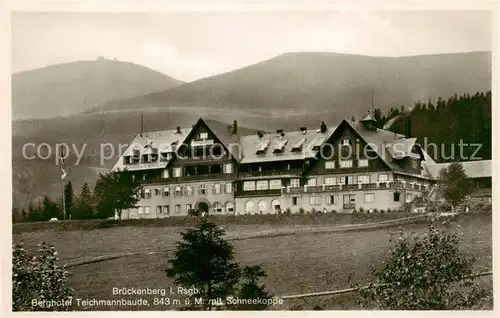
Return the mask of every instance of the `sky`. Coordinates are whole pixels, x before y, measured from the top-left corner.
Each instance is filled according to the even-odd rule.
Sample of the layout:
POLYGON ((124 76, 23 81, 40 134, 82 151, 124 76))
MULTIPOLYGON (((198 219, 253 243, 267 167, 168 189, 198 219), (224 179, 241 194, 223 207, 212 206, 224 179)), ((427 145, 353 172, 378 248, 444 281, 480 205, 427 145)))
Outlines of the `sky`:
POLYGON ((303 12, 225 12, 145 13, 13 13, 11 31, 12 72, 18 72, 56 64, 82 60, 93 60, 100 56, 140 64, 180 80, 191 81, 248 66, 287 52, 299 52, 318 51, 379 56, 400 56, 478 51, 488 51, 492 49, 492 17, 490 12, 484 11, 359 11, 303 12))

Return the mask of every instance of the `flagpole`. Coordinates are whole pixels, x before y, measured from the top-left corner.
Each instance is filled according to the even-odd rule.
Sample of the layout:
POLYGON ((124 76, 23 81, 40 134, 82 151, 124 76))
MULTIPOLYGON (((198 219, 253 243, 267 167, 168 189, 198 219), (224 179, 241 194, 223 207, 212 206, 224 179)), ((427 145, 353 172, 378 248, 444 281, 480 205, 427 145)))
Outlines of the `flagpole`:
POLYGON ((63 220, 67 219, 66 218, 66 214, 65 201, 65 186, 64 177, 62 180, 62 202, 63 216, 63 220))

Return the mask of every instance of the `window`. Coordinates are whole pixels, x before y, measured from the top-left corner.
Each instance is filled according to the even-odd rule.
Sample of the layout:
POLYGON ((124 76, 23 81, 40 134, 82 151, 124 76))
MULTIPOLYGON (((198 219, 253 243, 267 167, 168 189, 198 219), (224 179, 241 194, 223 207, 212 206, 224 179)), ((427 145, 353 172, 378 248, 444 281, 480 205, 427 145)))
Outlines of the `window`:
POLYGON ((156 210, 157 215, 162 214, 162 206, 158 206, 157 205, 156 210))
POLYGON ((300 187, 300 179, 291 179, 290 182, 290 187, 295 188, 300 187))
POLYGON ((282 183, 281 179, 276 179, 278 180, 270 180, 270 189, 281 189, 282 185, 282 183))
POLYGON ((144 209, 144 213, 146 214, 150 214, 150 206, 145 206, 144 209))
POLYGON ((144 208, 141 206, 139 206, 138 209, 138 214, 141 215, 144 213, 144 208))
POLYGON ((379 174, 378 177, 378 182, 387 182, 388 180, 388 174, 379 174))
POLYGON ((420 167, 419 161, 417 160, 412 160, 412 168, 415 169, 419 169, 420 167))
POLYGON ((365 203, 373 203, 374 201, 374 193, 365 193, 364 195, 364 199, 365 203))
POLYGON ((343 139, 342 141, 342 145, 345 146, 349 146, 350 144, 350 140, 348 139, 343 139))
POLYGON ((185 194, 188 196, 192 196, 194 192, 194 190, 192 186, 186 186, 185 189, 185 194))
POLYGON ((340 177, 340 184, 344 185, 349 184, 353 184, 354 182, 354 176, 350 175, 352 176, 346 176, 340 177))
POLYGON ((406 196, 406 202, 411 202, 413 197, 412 198, 412 194, 411 193, 407 193, 406 196))
POLYGON ((225 184, 225 192, 229 194, 230 193, 232 193, 233 187, 232 183, 229 183, 225 184))
POLYGON ((310 186, 316 186, 317 184, 317 180, 315 178, 311 178, 307 180, 307 185, 310 186))
POLYGON ((214 184, 213 187, 213 194, 220 194, 221 192, 221 185, 219 184, 214 184))
POLYGON ((325 169, 335 169, 335 161, 331 160, 332 161, 326 161, 325 164, 325 169))
POLYGON ((324 181, 326 185, 335 185, 336 183, 336 177, 325 177, 324 181))
POLYGON ((253 213, 254 211, 254 205, 253 201, 247 201, 245 204, 245 213, 253 213))
POLYGON ((182 175, 182 168, 178 167, 179 168, 173 168, 173 176, 176 177, 181 177, 182 175))
POLYGON ((259 180, 261 181, 257 181, 257 190, 268 190, 269 188, 269 184, 268 180, 259 180))
POLYGON ((225 205, 226 212, 231 213, 235 212, 234 211, 234 204, 231 202, 227 202, 225 205))
POLYGON ((151 190, 149 189, 145 189, 145 193, 144 191, 145 195, 145 198, 151 198, 151 190))
POLYGON ((229 174, 233 173, 233 166, 230 162, 229 164, 224 164, 223 167, 223 173, 225 174, 229 174))
POLYGON ((163 208, 163 213, 166 215, 170 215, 170 210, 168 205, 164 205, 163 208))
POLYGON ((326 204, 328 205, 337 204, 338 200, 338 196, 336 195, 327 195, 326 198, 326 204))
POLYGON ((267 210, 267 204, 264 200, 258 202, 258 207, 259 213, 265 213, 267 210))
POLYGON ((358 162, 358 167, 368 167, 368 159, 359 159, 358 162))
POLYGON ((243 184, 243 190, 246 191, 254 191, 255 189, 255 181, 245 181, 243 184))
POLYGON ((161 189, 155 189, 155 195, 160 195, 161 193, 161 189))
POLYGON ((163 197, 168 197, 169 195, 169 188, 165 187, 167 188, 163 188, 163 197))
POLYGON ((399 192, 395 192, 394 194, 393 192, 393 201, 395 202, 399 202, 400 200, 400 194, 399 192))
POLYGON ((213 205, 213 211, 217 213, 219 213, 223 212, 223 209, 222 204, 218 202, 214 202, 213 205))
POLYGON ((276 200, 272 200, 271 202, 271 206, 274 211, 280 210, 281 207, 280 202, 281 201, 274 199, 276 200))
POLYGON ((341 160, 340 163, 340 167, 343 168, 352 168, 353 164, 353 161, 351 160, 341 160))
POLYGON ((162 178, 165 179, 169 178, 169 173, 168 169, 166 169, 162 171, 162 178))
POLYGON ((297 206, 298 204, 298 197, 292 197, 292 205, 297 206))
POLYGON ((206 195, 207 193, 207 186, 206 184, 203 184, 199 185, 199 194, 202 195, 206 195))
POLYGON ((143 178, 141 179, 146 180, 147 180, 147 173, 144 172, 142 176, 143 178))
POLYGON ((175 213, 177 214, 181 213, 181 206, 180 204, 176 204, 175 207, 175 213))
POLYGON ((311 196, 309 197, 310 205, 320 205, 322 200, 321 201, 321 196, 311 196))
POLYGON ((208 137, 208 133, 204 132, 202 133, 200 133, 199 138, 202 139, 207 139, 208 137))
POLYGON ((368 175, 359 175, 358 178, 358 183, 361 184, 365 184, 370 182, 370 179, 368 175))
POLYGON ((189 213, 190 210, 192 210, 192 204, 186 204, 186 213, 189 213))
POLYGON ((174 188, 176 189, 175 190, 174 195, 177 196, 182 196, 182 187, 178 186, 174 188))

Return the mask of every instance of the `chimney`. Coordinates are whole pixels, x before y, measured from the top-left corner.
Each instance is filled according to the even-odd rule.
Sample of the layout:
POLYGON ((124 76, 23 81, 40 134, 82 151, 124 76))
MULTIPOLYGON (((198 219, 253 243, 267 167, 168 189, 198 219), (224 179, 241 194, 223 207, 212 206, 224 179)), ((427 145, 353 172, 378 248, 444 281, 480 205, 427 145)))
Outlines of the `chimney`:
POLYGON ((237 120, 235 120, 233 121, 232 130, 232 134, 235 135, 238 133, 237 126, 237 120))
POLYGON ((278 129, 277 132, 279 134, 283 133, 283 129, 278 129))
POLYGON ((322 121, 321 124, 320 128, 320 132, 322 133, 326 132, 327 128, 326 124, 322 121))
POLYGON ((176 134, 181 134, 181 128, 182 127, 178 126, 176 128, 176 134))
POLYGON ((406 138, 411 138, 412 131, 410 130, 412 130, 411 123, 411 119, 412 118, 408 117, 406 119, 406 138))

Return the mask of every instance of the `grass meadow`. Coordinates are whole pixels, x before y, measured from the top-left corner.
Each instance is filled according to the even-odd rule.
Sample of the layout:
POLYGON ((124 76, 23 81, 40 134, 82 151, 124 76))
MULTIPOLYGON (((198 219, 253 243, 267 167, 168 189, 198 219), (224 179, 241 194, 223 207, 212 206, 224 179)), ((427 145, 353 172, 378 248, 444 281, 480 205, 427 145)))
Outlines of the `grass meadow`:
MULTIPOLYGON (((369 283, 372 279, 372 268, 380 265, 388 256, 390 244, 388 233, 403 230, 410 233, 424 233, 428 226, 423 222, 392 227, 368 229, 357 231, 314 233, 307 230, 328 226, 313 222, 298 221, 299 217, 291 217, 289 222, 241 222, 247 224, 224 224, 228 236, 233 238, 254 232, 303 229, 295 234, 270 237, 242 238, 233 241, 237 260, 245 265, 261 265, 268 275, 264 282, 271 294, 278 296, 347 288, 354 284, 369 283)), ((117 252, 136 252, 134 255, 69 268, 69 282, 75 291, 75 298, 104 300, 123 298, 112 294, 113 288, 131 287, 142 288, 176 288, 175 284, 163 272, 184 227, 180 226, 120 226, 106 229, 76 230, 46 229, 42 231, 14 231, 14 242, 22 240, 29 249, 43 241, 54 244, 63 262, 117 252)), ((462 236, 462 249, 467 253, 476 257, 476 271, 488 271, 492 269, 492 213, 460 215, 449 224, 450 231, 458 231, 462 236)), ((317 304, 326 309, 358 309, 356 294, 345 294, 337 296, 325 296, 305 299, 285 300, 283 305, 270 309, 301 309, 310 310, 317 304)), ((74 310, 173 310, 175 306, 152 305, 154 296, 123 296, 127 299, 145 298, 149 300, 150 307, 75 307, 74 310)), ((360 222, 353 216, 330 223, 330 226, 360 222)), ((481 285, 492 290, 492 280, 490 276, 481 279, 481 285)), ((171 299, 182 299, 181 295, 172 295, 171 299)), ((484 309, 492 308, 492 303, 486 303, 484 309)), ((366 222, 372 222, 377 220, 371 219, 366 222)))

